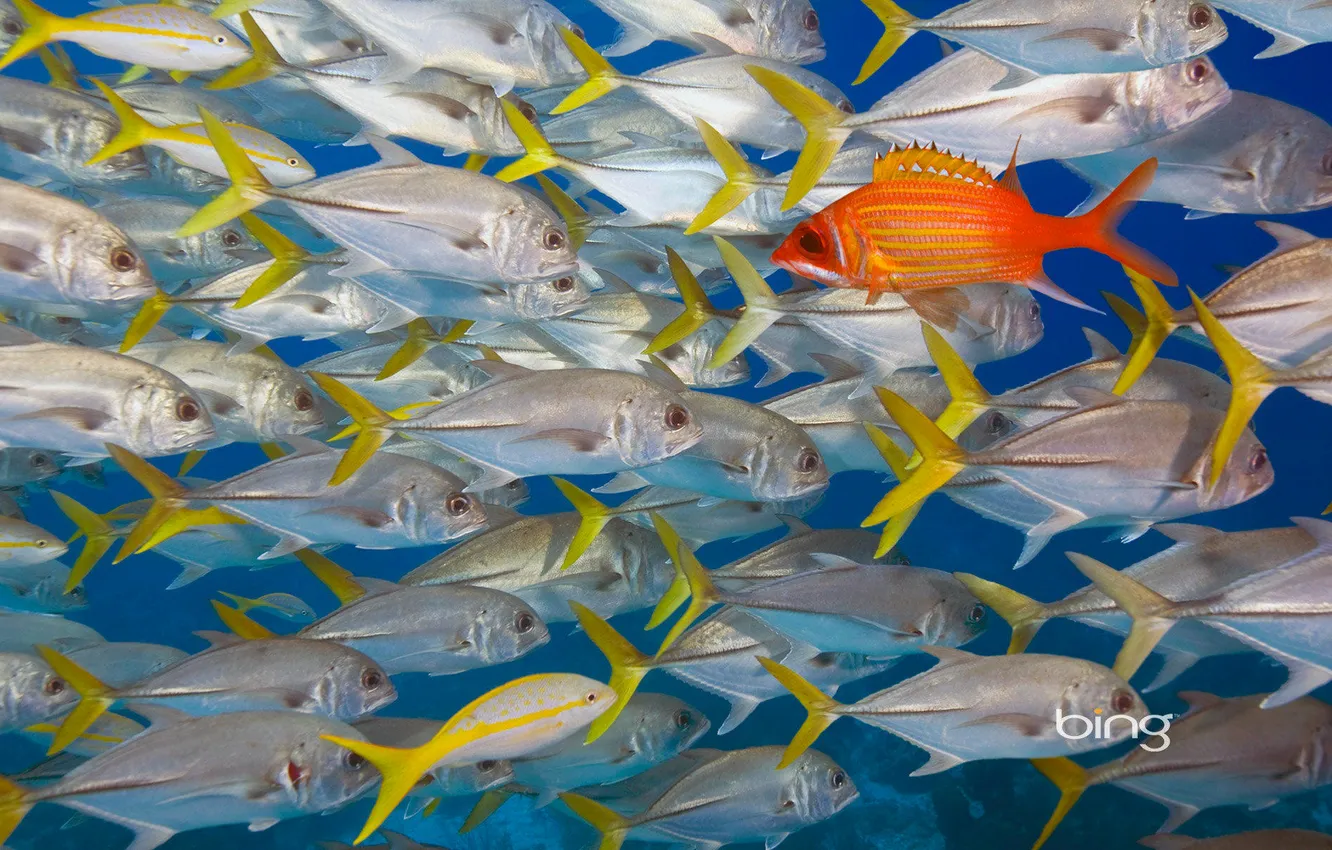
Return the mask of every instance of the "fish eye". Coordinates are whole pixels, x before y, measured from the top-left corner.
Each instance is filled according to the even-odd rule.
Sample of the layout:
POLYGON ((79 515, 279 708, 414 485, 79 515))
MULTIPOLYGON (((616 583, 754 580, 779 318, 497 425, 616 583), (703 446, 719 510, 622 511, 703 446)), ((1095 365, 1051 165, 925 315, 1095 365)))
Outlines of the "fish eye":
POLYGON ((538 115, 534 107, 530 104, 524 101, 520 102, 519 109, 520 113, 529 121, 534 123, 537 121, 538 115))
POLYGON ((234 230, 229 229, 224 231, 221 237, 221 241, 225 247, 237 247, 242 241, 240 234, 234 230))
POLYGON ((585 702, 588 704, 594 704, 599 700, 599 695, 595 692, 588 692, 585 696, 585 702))
POLYGON ((359 754, 351 751, 347 751, 343 758, 344 765, 352 770, 361 770, 366 764, 366 759, 359 754))
POLYGON ((135 253, 127 248, 120 247, 112 250, 109 256, 111 266, 118 271, 123 272, 133 271, 138 266, 138 259, 135 253))
POLYGON ((823 255, 826 250, 826 243, 822 235, 810 228, 806 228, 801 234, 798 239, 798 246, 802 253, 812 257, 817 257, 823 255))
POLYGON ((565 293, 572 291, 574 287, 574 281, 572 277, 565 277, 555 280, 552 284, 556 292, 565 293))
POLYGON ((35 546, 38 548, 46 548, 49 542, 49 541, 43 538, 40 538, 35 541, 35 546))
POLYGON ((176 407, 176 415, 179 420, 185 422, 190 422, 198 419, 201 412, 199 405, 192 399, 186 397, 178 400, 176 407))
POLYGON ((1196 59, 1189 63, 1187 70, 1187 74, 1189 81, 1195 84, 1200 84, 1207 80, 1210 75, 1210 68, 1208 63, 1201 59, 1196 59))
POLYGON ((1035 320, 1040 319, 1041 315, 1041 307, 1039 303, 1033 300, 1028 307, 1028 314, 1030 319, 1035 320))
POLYGON ((228 38, 224 35, 220 34, 213 37, 213 42, 218 45, 226 45, 228 42, 228 38))
POLYGON ((77 600, 85 599, 86 591, 80 586, 74 588, 64 595, 69 596, 77 600))
POLYGON ((1188 23, 1189 27, 1195 30, 1202 30, 1209 26, 1212 22, 1214 14, 1212 10, 1208 5, 1200 3, 1195 3, 1190 6, 1188 13, 1188 23))
POLYGON ((992 435, 997 435, 1006 429, 1008 422, 1007 418, 1001 413, 997 411, 992 411, 987 418, 985 426, 986 432, 992 435))
POLYGON ((46 680, 43 689, 44 693, 51 696, 59 695, 66 690, 66 684, 64 680, 58 677, 52 676, 46 680))
POLYGON ((312 394, 308 389, 302 388, 297 391, 293 401, 295 408, 299 411, 307 411, 313 408, 314 404, 314 399, 312 394))
POLYGON ((680 710, 675 713, 674 718, 675 725, 679 729, 686 729, 693 725, 694 721, 692 714, 686 710, 680 710))
POLYGON ((373 669, 367 669, 362 672, 361 680, 362 686, 367 690, 375 690, 381 687, 384 682, 384 676, 380 671, 373 669))
POLYGON ((21 22, 15 19, 7 18, 0 27, 5 34, 12 35, 20 35, 23 31, 23 26, 21 22))
POLYGON ((838 109, 844 113, 849 114, 854 114, 855 110, 853 104, 848 100, 842 99, 837 102, 838 109))
POLYGON ((516 479, 511 481, 504 485, 506 489, 513 490, 515 491, 520 489, 522 485, 521 479, 516 479))
POLYGON ((1119 689, 1114 692, 1111 699, 1111 707, 1116 713, 1121 714, 1128 712, 1134 707, 1135 699, 1132 693, 1123 689, 1119 689))
POLYGON ((672 431, 678 431, 685 427, 690 422, 690 413, 683 407, 676 404, 670 404, 666 410, 664 420, 668 429, 672 431))
POLYGON ((52 463, 51 458, 47 455, 39 453, 33 455, 30 460, 31 467, 39 469, 47 467, 52 463))
POLYGON ((968 623, 974 625, 979 623, 985 618, 986 612, 985 608, 981 605, 977 604, 971 610, 968 615, 967 620, 968 623))
POLYGON ((498 766, 498 762, 494 760, 484 760, 476 764, 476 768, 479 772, 488 773, 494 770, 498 766))
POLYGON ((446 508, 449 514, 455 516, 459 516, 468 512, 471 507, 471 499, 463 494, 453 494, 446 500, 446 508))
POLYGON ((805 448, 801 451, 797 459, 797 467, 800 472, 805 473, 811 473, 818 469, 821 459, 818 453, 812 449, 805 448))
POLYGON ((518 633, 524 634, 532 630, 535 625, 535 618, 532 613, 525 611, 520 611, 515 618, 515 628, 518 633))
POLYGON ((1247 467, 1250 474, 1255 474, 1261 471, 1267 467, 1269 461, 1267 452, 1264 447, 1258 446, 1250 456, 1247 467))
POLYGON ((843 770, 837 769, 832 772, 830 776, 830 783, 834 789, 839 789, 845 786, 847 779, 847 775, 843 770))
POLYGON ((811 31, 819 30, 820 20, 818 15, 812 8, 805 13, 802 23, 805 29, 811 31))
POLYGON ((1321 164, 1321 168, 1324 174, 1332 175, 1332 150, 1324 154, 1321 164))
POLYGON ((576 36, 580 39, 585 39, 585 32, 579 25, 574 24, 569 27, 570 32, 576 36))
POLYGON ((295 157, 291 157, 286 159, 286 164, 291 167, 295 168, 300 166, 300 160, 295 157))
POLYGON ((555 227, 547 229, 543 237, 543 245, 547 250, 554 251, 563 249, 567 241, 565 233, 555 227))

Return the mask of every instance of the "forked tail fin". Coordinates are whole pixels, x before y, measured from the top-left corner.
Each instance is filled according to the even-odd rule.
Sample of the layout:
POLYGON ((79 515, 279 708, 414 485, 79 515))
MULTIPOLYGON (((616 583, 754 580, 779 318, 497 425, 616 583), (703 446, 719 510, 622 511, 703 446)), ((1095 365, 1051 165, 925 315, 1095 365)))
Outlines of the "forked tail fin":
POLYGON ((1008 650, 1009 655, 1024 652, 1037 632, 1050 618, 1047 606, 1005 586, 964 572, 955 572, 954 576, 978 599, 997 613, 1012 627, 1012 635, 1008 650))
POLYGON ((1157 170, 1157 159, 1151 158, 1139 165, 1099 204, 1084 215, 1068 220, 1078 227, 1080 239, 1078 244, 1106 255, 1136 272, 1167 286, 1176 286, 1179 280, 1173 270, 1163 262, 1120 236, 1116 230, 1120 221, 1132 206, 1148 189, 1157 170))
POLYGON ((1069 759, 1061 758, 1035 759, 1031 760, 1032 765, 1036 768, 1059 789, 1061 796, 1056 808, 1047 822, 1041 834, 1033 846, 1032 850, 1040 850, 1063 819, 1080 798, 1088 785, 1088 776, 1087 771, 1069 759))
POLYGON ((616 694, 616 702, 591 724, 586 740, 589 744, 602 735, 620 714, 646 674, 652 667, 652 659, 632 645, 601 617, 580 603, 571 601, 570 606, 582 627, 592 641, 603 654, 611 666, 609 685, 616 694))
POLYGON ((834 711, 841 704, 825 694, 794 671, 767 657, 759 656, 758 660, 762 666, 793 694, 807 711, 808 716, 790 743, 777 767, 781 769, 789 765, 808 749, 822 733, 840 716, 834 711))

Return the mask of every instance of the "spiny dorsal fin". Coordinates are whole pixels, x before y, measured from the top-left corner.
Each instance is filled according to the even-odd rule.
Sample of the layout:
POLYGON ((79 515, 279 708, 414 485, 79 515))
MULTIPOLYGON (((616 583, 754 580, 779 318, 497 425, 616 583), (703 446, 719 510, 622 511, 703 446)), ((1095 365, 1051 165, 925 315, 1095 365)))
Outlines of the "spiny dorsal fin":
POLYGON ((904 149, 896 147, 875 159, 873 178, 875 182, 902 179, 934 178, 967 180, 983 185, 994 185, 995 177, 974 160, 968 160, 938 148, 933 143, 923 146, 914 142, 904 149))

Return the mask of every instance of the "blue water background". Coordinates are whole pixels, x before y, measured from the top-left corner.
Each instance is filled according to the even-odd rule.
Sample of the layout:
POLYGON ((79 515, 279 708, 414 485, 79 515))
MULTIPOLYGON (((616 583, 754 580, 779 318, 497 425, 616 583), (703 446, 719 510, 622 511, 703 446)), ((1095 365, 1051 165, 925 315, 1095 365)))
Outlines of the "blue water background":
MULTIPOLYGON (((1055 801, 1054 789, 1025 762, 975 762, 932 777, 912 779, 907 774, 925 761, 925 753, 881 731, 843 720, 823 735, 818 746, 845 766, 863 793, 859 801, 830 821, 792 835, 783 847, 1022 850, 1030 846, 1055 801)), ((112 640, 168 643, 195 652, 206 645, 191 632, 220 627, 208 603, 221 590, 252 596, 275 591, 294 592, 325 614, 337 604, 331 595, 297 564, 255 572, 221 570, 177 592, 164 590, 179 569, 173 562, 150 553, 114 566, 104 563, 86 581, 92 608, 74 615, 112 640)), ((1018 533, 937 497, 931 499, 901 544, 915 564, 948 570, 964 570, 1000 581, 1040 600, 1054 600, 1085 583, 1061 553, 1078 550, 1120 568, 1166 547, 1168 540, 1153 532, 1128 545, 1106 540, 1105 529, 1061 534, 1030 566, 1011 572, 1022 541, 1018 533)), ((1317 515, 1332 499, 1332 410, 1288 390, 1277 394, 1259 411, 1255 428, 1269 450, 1278 479, 1271 491, 1240 507, 1196 520, 1233 531, 1286 524, 1288 517, 1317 515)), ((1147 203, 1131 212, 1121 232, 1171 264, 1184 285, 1207 292, 1226 278, 1217 265, 1248 265, 1274 247, 1249 216, 1222 216, 1186 222, 1179 207, 1147 203)), ((1279 98, 1332 120, 1332 45, 1317 45, 1277 59, 1253 61, 1271 37, 1229 15, 1230 39, 1211 55, 1231 87, 1279 98)), ((816 0, 829 57, 811 67, 843 88, 860 110, 940 58, 939 43, 927 34, 912 39, 866 85, 849 85, 882 29, 871 13, 855 0, 816 0)), ((444 718, 476 695, 515 676, 538 671, 573 671, 605 679, 607 666, 585 636, 560 623, 552 627, 553 641, 517 663, 454 677, 398 676, 399 699, 384 714, 444 718)), ((472 801, 450 801, 430 820, 392 818, 386 826, 450 848, 582 848, 593 842, 587 827, 516 800, 468 837, 455 834, 472 801)), ((1095 315, 1044 299, 1045 339, 1031 351, 1007 361, 981 366, 977 375, 994 392, 1024 383, 1086 358, 1088 350, 1081 328, 1092 327, 1124 348, 1129 334, 1112 315, 1095 315)), ((1116 789, 1098 788, 1086 795, 1048 845, 1053 850, 1130 848, 1165 818, 1163 807, 1116 789)), ((317 840, 351 840, 368 810, 364 801, 336 815, 295 820, 254 835, 234 826, 177 836, 167 850, 302 848, 317 840)), ((1230 696, 1273 690, 1285 671, 1251 653, 1204 661, 1148 700, 1154 712, 1183 713, 1178 690, 1203 690, 1230 696)), ((1203 812, 1181 831, 1198 837, 1261 828, 1300 827, 1332 831, 1332 791, 1325 789, 1257 813, 1231 808, 1203 812)), ((30 815, 10 844, 17 850, 120 849, 129 842, 125 830, 94 820, 68 825, 69 810, 44 805, 30 815)), ((1045 266, 1052 280, 1096 306, 1100 289, 1133 298, 1117 264, 1086 250, 1050 255, 1045 266)), ((768 701, 724 739, 711 733, 699 744, 726 749, 787 742, 804 715, 793 699, 768 701)), ((886 489, 876 474, 842 473, 809 521, 818 528, 855 524, 886 489)), ((1087 186, 1055 162, 1024 165, 1021 179, 1037 210, 1066 213, 1087 195, 1087 186)), ((1110 664, 1119 644, 1105 633, 1056 620, 1039 633, 1032 650, 1082 656, 1110 664)), ((396 579, 438 550, 369 551, 341 549, 332 557, 357 574, 396 579)), ((124 474, 114 474, 103 490, 63 484, 62 489, 101 512, 143 495, 124 474)), ((211 453, 192 474, 219 480, 263 461, 257 447, 234 446, 211 453)), ((369 149, 295 144, 324 175, 373 160, 369 149)), ((729 709, 723 701, 654 672, 643 687, 688 699, 719 725, 729 709)), ((594 46, 611 42, 615 24, 584 0, 558 4, 584 28, 594 46)), ((914 658, 875 678, 844 687, 838 698, 851 701, 929 666, 914 658)), ((624 71, 642 71, 688 54, 682 47, 660 44, 614 62, 624 71)), ((776 534, 708 546, 699 553, 708 566, 719 566, 777 538, 776 534)), ((10 736, 0 751, 0 770, 10 774, 40 760, 40 749, 10 736)), ((71 528, 46 495, 35 495, 27 507, 30 520, 61 533, 71 528)), ((530 480, 533 495, 525 514, 569 509, 548 480, 530 480)), ((990 631, 966 648, 985 655, 1004 652, 1010 630, 993 616, 990 631)), ((1217 369, 1214 355, 1185 341, 1170 339, 1161 353, 1217 369)), ((272 347, 290 363, 299 364, 329 350, 323 343, 277 342, 272 347)), ((726 391, 756 402, 809 382, 811 375, 796 375, 763 390, 744 387, 726 391)), ((642 635, 646 614, 617 617, 614 625, 645 649, 655 646, 660 634, 642 635)), ((1281 219, 1320 236, 1332 236, 1332 211, 1281 219)), ((112 72, 118 65, 72 50, 83 72, 112 72)), ((45 80, 35 58, 12 67, 11 73, 45 80)), ((430 147, 406 143, 426 160, 458 164, 430 147)), ((923 17, 951 4, 915 2, 908 7, 923 17)), ((86 5, 63 2, 50 8, 65 15, 86 11, 86 5)), ((791 167, 793 154, 763 164, 778 171, 791 167)), ((1165 294, 1177 306, 1188 302, 1182 288, 1165 294)), ((716 298, 721 307, 735 303, 734 292, 716 298)), ((280 621, 264 620, 279 632, 291 628, 280 621)), ((176 459, 161 464, 174 473, 176 459)))

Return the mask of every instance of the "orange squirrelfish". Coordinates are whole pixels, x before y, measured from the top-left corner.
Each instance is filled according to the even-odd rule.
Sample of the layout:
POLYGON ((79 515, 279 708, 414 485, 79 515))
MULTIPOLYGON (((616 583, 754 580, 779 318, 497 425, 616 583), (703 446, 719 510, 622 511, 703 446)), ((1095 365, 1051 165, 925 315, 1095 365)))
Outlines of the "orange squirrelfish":
POLYGON ((1177 279, 1170 267, 1118 236, 1114 230, 1120 218, 1150 184, 1156 168, 1155 159, 1142 163, 1099 206, 1082 216, 1067 218, 1036 213, 1022 190, 1012 162, 1000 181, 979 165, 943 151, 916 145, 894 150, 876 160, 873 182, 857 189, 797 226, 772 255, 772 262, 786 270, 835 287, 868 289, 870 302, 884 292, 901 293, 928 320, 946 301, 932 290, 984 282, 1012 282, 1076 306, 1092 309, 1054 284, 1042 271, 1043 256, 1050 251, 1078 247, 1090 248, 1166 285, 1176 285, 1177 279))

